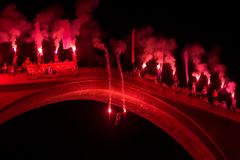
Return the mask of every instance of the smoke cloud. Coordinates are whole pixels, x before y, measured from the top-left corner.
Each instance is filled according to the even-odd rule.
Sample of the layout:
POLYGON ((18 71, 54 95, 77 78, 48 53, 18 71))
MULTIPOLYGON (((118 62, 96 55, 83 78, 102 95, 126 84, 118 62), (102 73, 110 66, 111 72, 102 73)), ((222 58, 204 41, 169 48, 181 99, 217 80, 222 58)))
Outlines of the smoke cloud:
POLYGON ((23 14, 22 14, 19 12, 18 12, 15 4, 9 4, 8 6, 3 9, 0 13, 0 43, 5 42, 9 42, 9 40, 12 44, 12 46, 15 46, 16 39, 21 35, 21 33, 26 31, 30 29, 31 28, 31 24, 28 22, 27 21, 23 14))
POLYGON ((208 59, 208 63, 212 72, 220 74, 219 75, 219 79, 224 83, 225 81, 225 77, 226 79, 225 74, 226 68, 222 63, 221 65, 220 60, 219 58, 222 51, 220 47, 216 46, 212 48, 210 55, 208 59))
POLYGON ((126 51, 127 47, 127 45, 124 41, 120 40, 111 39, 110 42, 111 47, 113 51, 116 55, 117 56, 119 56, 126 51))

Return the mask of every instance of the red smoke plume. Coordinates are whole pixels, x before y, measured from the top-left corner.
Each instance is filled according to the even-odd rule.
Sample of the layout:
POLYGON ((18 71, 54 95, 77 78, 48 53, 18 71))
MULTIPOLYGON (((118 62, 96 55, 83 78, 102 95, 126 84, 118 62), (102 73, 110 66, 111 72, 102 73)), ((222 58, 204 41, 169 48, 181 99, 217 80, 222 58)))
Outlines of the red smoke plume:
POLYGON ((48 9, 37 14, 35 20, 36 22, 40 22, 39 23, 41 30, 42 35, 44 39, 47 39, 52 36, 50 36, 50 32, 51 32, 54 25, 59 18, 63 13, 61 8, 58 6, 54 6, 50 8, 48 8, 48 9))
POLYGON ((75 41, 75 37, 80 35, 81 33, 81 28, 83 24, 88 22, 92 17, 92 13, 94 9, 98 6, 100 1, 98 0, 80 0, 77 2, 76 15, 75 13, 76 17, 73 21, 72 20, 71 27, 72 41, 75 41))
POLYGON ((210 74, 208 70, 207 65, 206 63, 202 63, 202 58, 205 53, 205 51, 203 47, 199 44, 196 43, 191 45, 188 51, 189 55, 193 62, 196 68, 196 73, 191 74, 195 77, 197 77, 193 75, 200 75, 202 73, 207 76, 208 82, 209 85, 210 81, 210 74))
POLYGON ((28 23, 26 19, 22 14, 17 11, 16 6, 15 4, 11 4, 6 7, 0 12, 0 43, 5 42, 11 42, 13 47, 17 46, 16 45, 16 38, 20 36, 22 32, 29 30, 31 26, 29 22, 28 23))
POLYGON ((102 41, 98 38, 93 38, 92 43, 93 43, 93 47, 100 50, 104 51, 107 50, 107 49, 102 41))
POLYGON ((222 50, 221 49, 219 46, 216 46, 212 48, 210 55, 208 59, 208 63, 212 72, 219 73, 219 78, 223 84, 224 82, 225 84, 225 77, 226 79, 225 75, 226 67, 222 64, 220 62, 219 58, 222 50))
POLYGON ((120 40, 111 39, 110 42, 110 46, 111 44, 112 49, 117 56, 119 56, 126 51, 127 47, 127 45, 124 41, 120 40))
POLYGON ((164 63, 165 62, 170 64, 174 73, 176 69, 175 64, 175 62, 176 60, 173 53, 177 46, 175 39, 168 39, 161 37, 157 36, 153 36, 154 31, 153 30, 151 27, 147 27, 136 31, 136 43, 138 48, 139 48, 142 53, 140 56, 141 60, 146 63, 153 58, 155 58, 158 64, 164 63))

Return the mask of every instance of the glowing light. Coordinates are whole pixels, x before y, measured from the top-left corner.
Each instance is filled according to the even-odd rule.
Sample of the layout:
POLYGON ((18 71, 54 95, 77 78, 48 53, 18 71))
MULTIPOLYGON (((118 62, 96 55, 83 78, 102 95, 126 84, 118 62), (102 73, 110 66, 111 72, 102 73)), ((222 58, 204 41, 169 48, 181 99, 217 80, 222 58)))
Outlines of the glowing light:
POLYGON ((201 75, 196 75, 197 82, 199 80, 200 76, 201 75))
POLYGON ((192 76, 196 78, 197 82, 198 81, 200 77, 200 73, 193 72, 192 75, 192 76))
POLYGON ((235 94, 233 92, 231 96, 233 97, 231 98, 234 98, 235 94))
POLYGON ((75 54, 76 48, 76 46, 72 46, 72 49, 75 54))
POLYGON ((173 74, 174 77, 176 71, 174 69, 173 74))
POLYGON ((158 71, 160 68, 160 64, 158 64, 157 67, 158 71))
POLYGON ((208 85, 210 85, 210 81, 211 82, 209 78, 208 80, 208 85))
POLYGON ((55 54, 59 53, 58 52, 58 47, 56 47, 55 54))
POLYGON ((126 108, 124 106, 123 110, 125 114, 126 112, 126 108))
POLYGON ((38 52, 39 52, 41 56, 43 51, 42 48, 38 48, 38 52))
POLYGON ((226 82, 222 81, 221 86, 222 89, 224 87, 224 83, 226 82))
POLYGON ((145 61, 142 66, 143 69, 145 69, 147 65, 146 65, 145 61))
POLYGON ((111 113, 112 112, 111 108, 108 108, 108 113, 111 113))
POLYGON ((15 44, 13 47, 14 52, 16 53, 17 51, 17 46, 15 44))

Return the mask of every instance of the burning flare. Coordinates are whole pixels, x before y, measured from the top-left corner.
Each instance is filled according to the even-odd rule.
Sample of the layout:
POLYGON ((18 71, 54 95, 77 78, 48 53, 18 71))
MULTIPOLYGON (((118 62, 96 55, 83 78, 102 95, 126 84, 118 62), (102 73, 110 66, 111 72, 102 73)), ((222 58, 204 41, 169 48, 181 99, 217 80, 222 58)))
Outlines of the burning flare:
POLYGON ((143 69, 145 69, 147 65, 146 65, 145 61, 142 66, 143 69))
POLYGON ((38 51, 40 55, 43 55, 43 51, 41 46, 39 49, 38 47, 38 51))
POLYGON ((73 46, 71 47, 75 55, 76 50, 76 46, 75 45, 71 45, 73 46))
POLYGON ((15 53, 17 52, 17 47, 18 46, 14 45, 12 47, 15 53))
POLYGON ((55 54, 59 53, 58 52, 58 50, 59 46, 57 46, 55 50, 55 54))

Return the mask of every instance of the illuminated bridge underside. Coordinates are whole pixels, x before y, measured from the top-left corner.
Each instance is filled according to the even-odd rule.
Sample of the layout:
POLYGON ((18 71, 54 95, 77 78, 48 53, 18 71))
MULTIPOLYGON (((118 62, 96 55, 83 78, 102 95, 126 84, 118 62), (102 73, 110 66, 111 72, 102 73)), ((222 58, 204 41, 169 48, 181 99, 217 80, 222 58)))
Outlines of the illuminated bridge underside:
MULTIPOLYGON (((132 112, 150 121, 162 129, 171 136, 187 150, 194 159, 240 159, 240 154, 237 153, 240 146, 240 140, 238 137, 240 133, 240 116, 236 113, 232 113, 213 107, 194 97, 188 97, 188 96, 173 92, 169 89, 158 86, 152 82, 146 80, 125 75, 125 94, 127 110, 132 112)), ((109 94, 112 94, 112 103, 117 106, 122 107, 121 81, 118 72, 113 69, 112 91, 108 90, 107 74, 104 69, 94 69, 87 68, 80 69, 78 77, 73 78, 59 79, 55 81, 50 80, 47 82, 36 83, 37 81, 25 84, 5 85, 0 86, 0 95, 1 99, 0 108, 0 125, 10 119, 30 110, 49 104, 69 100, 95 100, 107 103, 109 94)))

